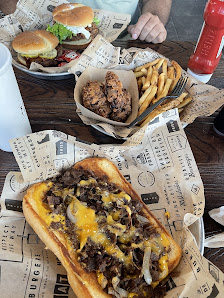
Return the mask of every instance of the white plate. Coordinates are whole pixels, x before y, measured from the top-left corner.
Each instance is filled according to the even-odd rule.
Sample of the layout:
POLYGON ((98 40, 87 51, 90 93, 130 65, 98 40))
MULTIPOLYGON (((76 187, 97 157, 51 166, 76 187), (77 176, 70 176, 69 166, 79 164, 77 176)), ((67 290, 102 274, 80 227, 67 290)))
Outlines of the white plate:
POLYGON ((38 71, 32 71, 17 63, 14 63, 13 65, 20 70, 25 72, 34 77, 42 79, 51 80, 59 80, 66 79, 74 77, 74 75, 73 74, 68 72, 56 73, 50 74, 52 73, 46 73, 38 71))

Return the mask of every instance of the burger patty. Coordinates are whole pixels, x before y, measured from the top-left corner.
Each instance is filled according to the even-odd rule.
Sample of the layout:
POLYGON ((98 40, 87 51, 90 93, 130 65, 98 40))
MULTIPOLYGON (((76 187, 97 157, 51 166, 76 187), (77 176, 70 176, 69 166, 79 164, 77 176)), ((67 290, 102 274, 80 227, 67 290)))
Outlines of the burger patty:
MULTIPOLYGON (((90 35, 91 40, 94 39, 97 34, 98 34, 99 30, 96 24, 92 22, 91 27, 85 27, 86 30, 90 32, 91 36, 90 35)), ((75 41, 79 40, 86 39, 85 35, 81 34, 83 33, 78 33, 78 34, 74 36, 73 34, 72 38, 67 37, 65 40, 66 41, 75 41)))
MULTIPOLYGON (((152 239, 160 236, 149 222, 142 222, 138 217, 143 206, 140 201, 130 200, 123 198, 108 204, 103 204, 101 192, 107 192, 112 194, 119 195, 122 191, 119 187, 112 183, 108 183, 106 179, 102 180, 98 179, 93 173, 85 170, 77 170, 72 168, 66 171, 63 175, 52 180, 53 184, 46 197, 43 202, 48 205, 53 214, 57 214, 65 216, 66 227, 59 222, 52 222, 51 228, 65 232, 68 236, 78 254, 78 259, 85 271, 103 274, 105 282, 103 288, 106 293, 113 291, 113 280, 118 280, 118 286, 129 293, 135 293, 134 298, 151 297, 157 298, 165 296, 165 286, 160 284, 154 288, 146 283, 142 274, 142 269, 144 252, 140 244, 144 242, 144 239, 152 239), (112 244, 117 246, 127 256, 132 255, 132 262, 126 264, 115 256, 106 252, 103 246, 92 241, 89 237, 80 251, 80 242, 76 233, 76 229, 75 224, 71 222, 67 215, 66 211, 72 199, 68 194, 64 197, 59 193, 65 188, 67 193, 74 194, 77 199, 85 205, 95 211, 100 229, 105 233, 112 244), (119 227, 124 227, 127 232, 126 237, 122 241, 122 237, 118 236, 110 229, 113 225, 107 225, 107 218, 111 215, 119 214, 114 223, 119 227), (136 231, 128 241, 126 238, 132 229, 136 231), (83 180, 91 183, 78 183, 83 180)), ((161 251, 159 255, 152 252, 150 257, 151 267, 150 271, 152 276, 152 281, 158 281, 160 270, 158 261, 165 251, 161 251)))
POLYGON ((63 51, 63 47, 60 45, 59 44, 56 48, 57 52, 57 56, 56 57, 52 59, 37 57, 31 58, 23 56, 23 58, 26 62, 26 65, 29 69, 32 62, 36 62, 36 63, 40 64, 45 67, 53 67, 58 66, 58 64, 57 57, 61 56, 63 51))

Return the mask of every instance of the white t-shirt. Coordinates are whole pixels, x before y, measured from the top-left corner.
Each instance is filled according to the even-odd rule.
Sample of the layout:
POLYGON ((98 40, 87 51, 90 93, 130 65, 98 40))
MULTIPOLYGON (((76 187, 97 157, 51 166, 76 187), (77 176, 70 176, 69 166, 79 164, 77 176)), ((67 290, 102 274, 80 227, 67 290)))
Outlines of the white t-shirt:
POLYGON ((91 7, 97 9, 102 9, 115 12, 131 14, 132 18, 131 19, 131 23, 134 24, 136 23, 140 15, 140 12, 138 4, 139 0, 88 0, 73 0, 75 1, 69 0, 69 2, 80 3, 91 7))

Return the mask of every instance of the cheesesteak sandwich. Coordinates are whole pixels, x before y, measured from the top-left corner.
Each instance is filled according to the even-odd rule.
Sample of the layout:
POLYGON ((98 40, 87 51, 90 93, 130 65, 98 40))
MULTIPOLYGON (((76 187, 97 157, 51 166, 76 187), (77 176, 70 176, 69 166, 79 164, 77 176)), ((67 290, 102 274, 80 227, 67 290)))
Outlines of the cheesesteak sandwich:
POLYGON ((126 297, 130 298, 145 297, 163 297, 165 293, 164 279, 179 263, 181 256, 181 249, 155 217, 151 213, 131 186, 121 174, 114 164, 105 158, 88 158, 77 163, 61 175, 50 180, 35 184, 28 189, 23 201, 23 210, 27 221, 45 244, 60 260, 67 271, 69 282, 77 297, 126 297))

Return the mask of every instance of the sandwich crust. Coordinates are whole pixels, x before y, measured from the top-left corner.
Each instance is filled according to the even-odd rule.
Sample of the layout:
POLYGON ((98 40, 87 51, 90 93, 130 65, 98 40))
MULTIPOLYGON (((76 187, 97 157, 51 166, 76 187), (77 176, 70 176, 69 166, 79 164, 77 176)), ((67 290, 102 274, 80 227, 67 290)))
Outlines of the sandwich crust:
POLYGON ((70 26, 85 27, 92 23, 94 15, 94 13, 91 7, 76 3, 68 3, 66 4, 62 4, 56 7, 53 11, 53 19, 57 22, 62 24, 66 26, 70 26))
MULTIPOLYGON (((88 298, 97 297, 101 298, 112 297, 105 293, 102 289, 97 281, 95 274, 91 273, 87 273, 80 265, 75 254, 69 253, 65 237, 62 233, 54 231, 50 231, 46 224, 34 210, 33 206, 31 206, 33 198, 34 193, 40 188, 42 183, 39 183, 34 185, 28 190, 27 194, 24 198, 23 203, 23 212, 25 217, 27 221, 42 241, 46 244, 46 248, 52 251, 56 255, 63 265, 67 272, 69 282, 73 290, 78 297, 88 298)), ((45 194, 43 191, 43 198, 45 194)))
MULTIPOLYGON (((96 298, 101 298, 112 297, 103 291, 97 280, 96 274, 88 272, 84 270, 78 260, 75 250, 71 250, 63 233, 59 231, 50 229, 42 219, 38 213, 37 203, 35 199, 37 195, 42 199, 44 199, 48 190, 45 186, 46 182, 35 184, 29 188, 27 193, 24 198, 23 203, 23 211, 27 221, 45 244, 60 260, 67 271, 70 284, 77 297, 82 297, 87 298, 91 297, 96 298)), ((168 264, 169 274, 178 264, 181 257, 181 249, 164 228, 143 203, 140 198, 130 185, 121 174, 114 164, 105 158, 88 158, 75 164, 74 169, 87 170, 92 172, 99 178, 115 184, 124 190, 132 199, 141 201, 143 205, 143 210, 144 215, 154 226, 160 233, 164 233, 169 241, 170 245, 170 248, 168 252, 168 264)))
POLYGON ((16 36, 14 40, 12 42, 12 46, 14 50, 18 53, 26 54, 29 55, 34 54, 32 55, 39 54, 53 50, 57 46, 59 42, 58 38, 51 33, 45 30, 37 30, 35 31, 25 31, 16 36))

